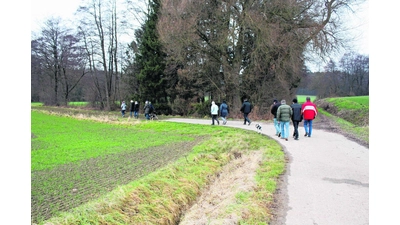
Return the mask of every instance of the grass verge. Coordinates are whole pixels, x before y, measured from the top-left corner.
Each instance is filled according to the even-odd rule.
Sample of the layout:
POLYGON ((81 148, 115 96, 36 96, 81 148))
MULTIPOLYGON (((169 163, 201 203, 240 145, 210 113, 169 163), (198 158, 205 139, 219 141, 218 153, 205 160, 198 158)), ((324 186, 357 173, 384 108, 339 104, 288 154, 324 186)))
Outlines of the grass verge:
POLYGON ((257 187, 252 192, 238 193, 236 205, 228 210, 236 210, 238 215, 243 215, 240 219, 241 224, 267 224, 271 217, 270 210, 279 175, 284 172, 285 162, 281 146, 271 139, 256 133, 227 127, 197 125, 156 121, 105 120, 101 122, 91 119, 96 112, 90 112, 91 116, 81 114, 72 116, 68 109, 64 111, 52 114, 32 111, 32 200, 32 221, 39 224, 175 224, 180 216, 212 181, 224 165, 234 159, 234 152, 246 153, 252 151, 263 151, 263 159, 257 174, 257 187))

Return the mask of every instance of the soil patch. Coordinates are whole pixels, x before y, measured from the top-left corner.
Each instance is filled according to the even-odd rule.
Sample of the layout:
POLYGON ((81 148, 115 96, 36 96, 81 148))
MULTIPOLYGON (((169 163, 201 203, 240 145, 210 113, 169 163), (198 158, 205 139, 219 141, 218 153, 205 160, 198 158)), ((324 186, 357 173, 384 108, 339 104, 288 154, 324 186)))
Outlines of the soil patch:
POLYGON ((236 195, 240 192, 251 192, 256 185, 255 179, 256 171, 262 160, 262 151, 254 151, 247 154, 243 154, 228 164, 224 166, 217 178, 202 194, 191 208, 186 211, 185 215, 181 218, 180 225, 205 224, 227 225, 238 224, 240 216, 235 213, 231 213, 227 211, 228 207, 236 203, 236 195))

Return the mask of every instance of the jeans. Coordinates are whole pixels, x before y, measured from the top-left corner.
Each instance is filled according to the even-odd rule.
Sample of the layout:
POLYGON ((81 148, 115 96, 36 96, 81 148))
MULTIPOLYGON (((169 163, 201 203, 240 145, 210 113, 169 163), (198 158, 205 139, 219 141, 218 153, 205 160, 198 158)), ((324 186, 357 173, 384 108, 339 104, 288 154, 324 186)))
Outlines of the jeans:
POLYGON ((314 120, 304 120, 304 124, 305 132, 308 136, 309 137, 311 137, 312 131, 312 121, 314 120))
POLYGON ((150 119, 149 113, 145 113, 145 116, 147 120, 151 120, 150 119))
POLYGON ((134 111, 134 117, 137 118, 138 118, 138 111, 134 111))
POLYGON ((298 139, 299 138, 299 134, 298 129, 299 121, 293 121, 294 130, 294 134, 293 135, 295 139, 298 139))
POLYGON ((276 131, 276 135, 279 135, 277 134, 281 133, 281 131, 280 124, 278 124, 278 120, 275 118, 273 119, 274 123, 274 126, 276 131))
POLYGON ((280 124, 281 134, 281 138, 283 138, 287 139, 289 135, 289 123, 291 122, 282 122, 281 120, 280 124))
POLYGON ((221 115, 221 119, 223 120, 223 124, 226 124, 227 120, 226 122, 226 117, 222 117, 221 115))
POLYGON ((246 124, 246 120, 249 124, 250 126, 251 121, 248 117, 248 113, 244 113, 244 124, 246 124))
POLYGON ((125 110, 121 110, 122 117, 124 117, 125 113, 125 110))

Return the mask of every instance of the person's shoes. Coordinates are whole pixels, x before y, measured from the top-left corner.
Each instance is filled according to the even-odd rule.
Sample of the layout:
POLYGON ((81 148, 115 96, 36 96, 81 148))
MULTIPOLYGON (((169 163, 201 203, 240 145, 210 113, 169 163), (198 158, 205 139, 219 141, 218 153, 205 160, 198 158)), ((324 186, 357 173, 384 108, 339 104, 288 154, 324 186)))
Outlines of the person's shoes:
POLYGON ((305 137, 309 135, 306 133, 305 133, 304 137, 305 135, 305 137))
POLYGON ((217 121, 217 122, 219 126, 219 121, 217 121))
POLYGON ((248 126, 250 126, 251 122, 249 122, 248 126))
POLYGON ((308 137, 311 137, 309 134, 308 137))
POLYGON ((210 124, 213 125, 215 124, 210 124))
POLYGON ((278 137, 281 137, 281 133, 280 134, 279 132, 278 137))
POLYGON ((299 138, 295 138, 294 140, 299 140, 299 138))
POLYGON ((223 125, 226 125, 227 121, 225 121, 224 120, 223 125))
POLYGON ((288 138, 284 139, 287 141, 288 141, 288 138))

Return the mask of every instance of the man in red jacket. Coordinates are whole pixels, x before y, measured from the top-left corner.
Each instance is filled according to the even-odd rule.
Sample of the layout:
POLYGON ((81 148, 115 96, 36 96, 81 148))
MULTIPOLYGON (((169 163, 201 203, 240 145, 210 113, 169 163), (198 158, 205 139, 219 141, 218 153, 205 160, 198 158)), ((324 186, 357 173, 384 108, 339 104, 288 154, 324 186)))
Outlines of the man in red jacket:
POLYGON ((305 136, 311 137, 312 131, 312 123, 318 113, 318 112, 317 108, 315 104, 311 102, 310 97, 306 97, 306 103, 302 104, 302 108, 301 111, 303 115, 305 132, 305 136))

